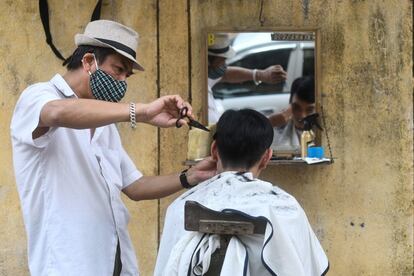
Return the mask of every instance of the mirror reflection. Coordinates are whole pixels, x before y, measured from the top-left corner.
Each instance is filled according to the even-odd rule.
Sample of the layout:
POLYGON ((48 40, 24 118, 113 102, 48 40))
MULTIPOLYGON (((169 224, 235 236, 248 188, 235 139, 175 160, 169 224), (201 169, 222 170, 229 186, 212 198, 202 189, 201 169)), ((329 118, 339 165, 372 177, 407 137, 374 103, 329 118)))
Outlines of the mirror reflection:
POLYGON ((209 124, 214 124, 225 110, 248 108, 255 109, 269 118, 275 130, 273 149, 280 152, 293 151, 300 155, 300 137, 304 127, 303 120, 306 116, 315 112, 315 32, 216 32, 207 34, 208 54, 208 118, 209 124))

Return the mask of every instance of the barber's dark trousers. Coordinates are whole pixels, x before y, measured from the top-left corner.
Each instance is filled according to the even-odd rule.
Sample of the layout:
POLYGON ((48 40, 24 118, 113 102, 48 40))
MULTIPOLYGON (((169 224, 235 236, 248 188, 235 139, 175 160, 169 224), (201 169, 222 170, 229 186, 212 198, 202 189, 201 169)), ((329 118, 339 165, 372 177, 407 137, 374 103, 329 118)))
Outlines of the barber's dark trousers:
POLYGON ((120 255, 121 254, 119 241, 118 242, 116 252, 114 268, 113 276, 120 276, 122 269, 122 264, 121 260, 120 255))

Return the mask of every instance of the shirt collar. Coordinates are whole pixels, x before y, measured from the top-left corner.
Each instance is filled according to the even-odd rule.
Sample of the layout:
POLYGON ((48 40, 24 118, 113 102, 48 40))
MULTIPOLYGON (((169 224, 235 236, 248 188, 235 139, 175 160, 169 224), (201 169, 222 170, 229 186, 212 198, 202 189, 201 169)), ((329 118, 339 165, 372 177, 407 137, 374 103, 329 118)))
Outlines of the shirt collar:
POLYGON ((58 90, 66 97, 77 97, 73 90, 70 87, 64 79, 60 74, 56 74, 50 81, 57 89, 58 90))

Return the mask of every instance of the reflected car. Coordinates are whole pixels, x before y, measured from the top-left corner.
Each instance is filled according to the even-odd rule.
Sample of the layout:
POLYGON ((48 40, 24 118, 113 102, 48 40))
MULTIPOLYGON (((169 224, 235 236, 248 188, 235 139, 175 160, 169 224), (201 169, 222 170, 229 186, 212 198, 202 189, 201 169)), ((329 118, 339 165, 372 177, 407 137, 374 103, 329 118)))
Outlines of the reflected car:
POLYGON ((252 81, 248 81, 241 83, 232 83, 218 82, 212 89, 216 104, 220 112, 230 109, 234 109, 249 108, 257 110, 267 116, 287 108, 289 104, 290 90, 291 84, 296 78, 307 75, 314 75, 314 49, 315 45, 314 41, 272 41, 271 37, 271 33, 239 33, 232 42, 232 46, 236 53, 234 57, 226 60, 226 63, 230 66, 238 66, 250 69, 264 69, 272 65, 281 65, 287 73, 287 78, 285 82, 277 84, 271 84, 261 83, 257 85, 252 81))

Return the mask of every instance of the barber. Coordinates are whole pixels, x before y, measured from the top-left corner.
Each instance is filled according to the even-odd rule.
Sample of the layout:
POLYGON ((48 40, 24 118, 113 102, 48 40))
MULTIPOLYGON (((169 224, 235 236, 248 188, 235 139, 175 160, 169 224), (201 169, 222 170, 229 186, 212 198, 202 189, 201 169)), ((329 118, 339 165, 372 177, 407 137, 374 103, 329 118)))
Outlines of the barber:
MULTIPOLYGON (((27 235, 29 268, 32 275, 138 275, 138 267, 135 254, 127 229, 129 214, 121 199, 121 191, 133 200, 155 199, 163 197, 212 177, 215 173, 215 163, 209 159, 189 169, 185 175, 145 176, 138 170, 124 149, 115 123, 128 122, 134 129, 139 122, 159 127, 174 127, 181 108, 188 107, 188 114, 191 118, 191 105, 177 95, 161 97, 150 103, 118 103, 124 97, 127 87, 126 79, 133 74, 133 69, 144 71, 136 59, 139 35, 134 30, 118 23, 106 20, 98 20, 88 24, 84 32, 75 36, 76 50, 66 62, 67 70, 64 75, 56 74, 50 81, 29 86, 21 95, 16 105, 11 124, 14 168, 27 235)), ((182 119, 179 124, 187 124, 182 119)))

